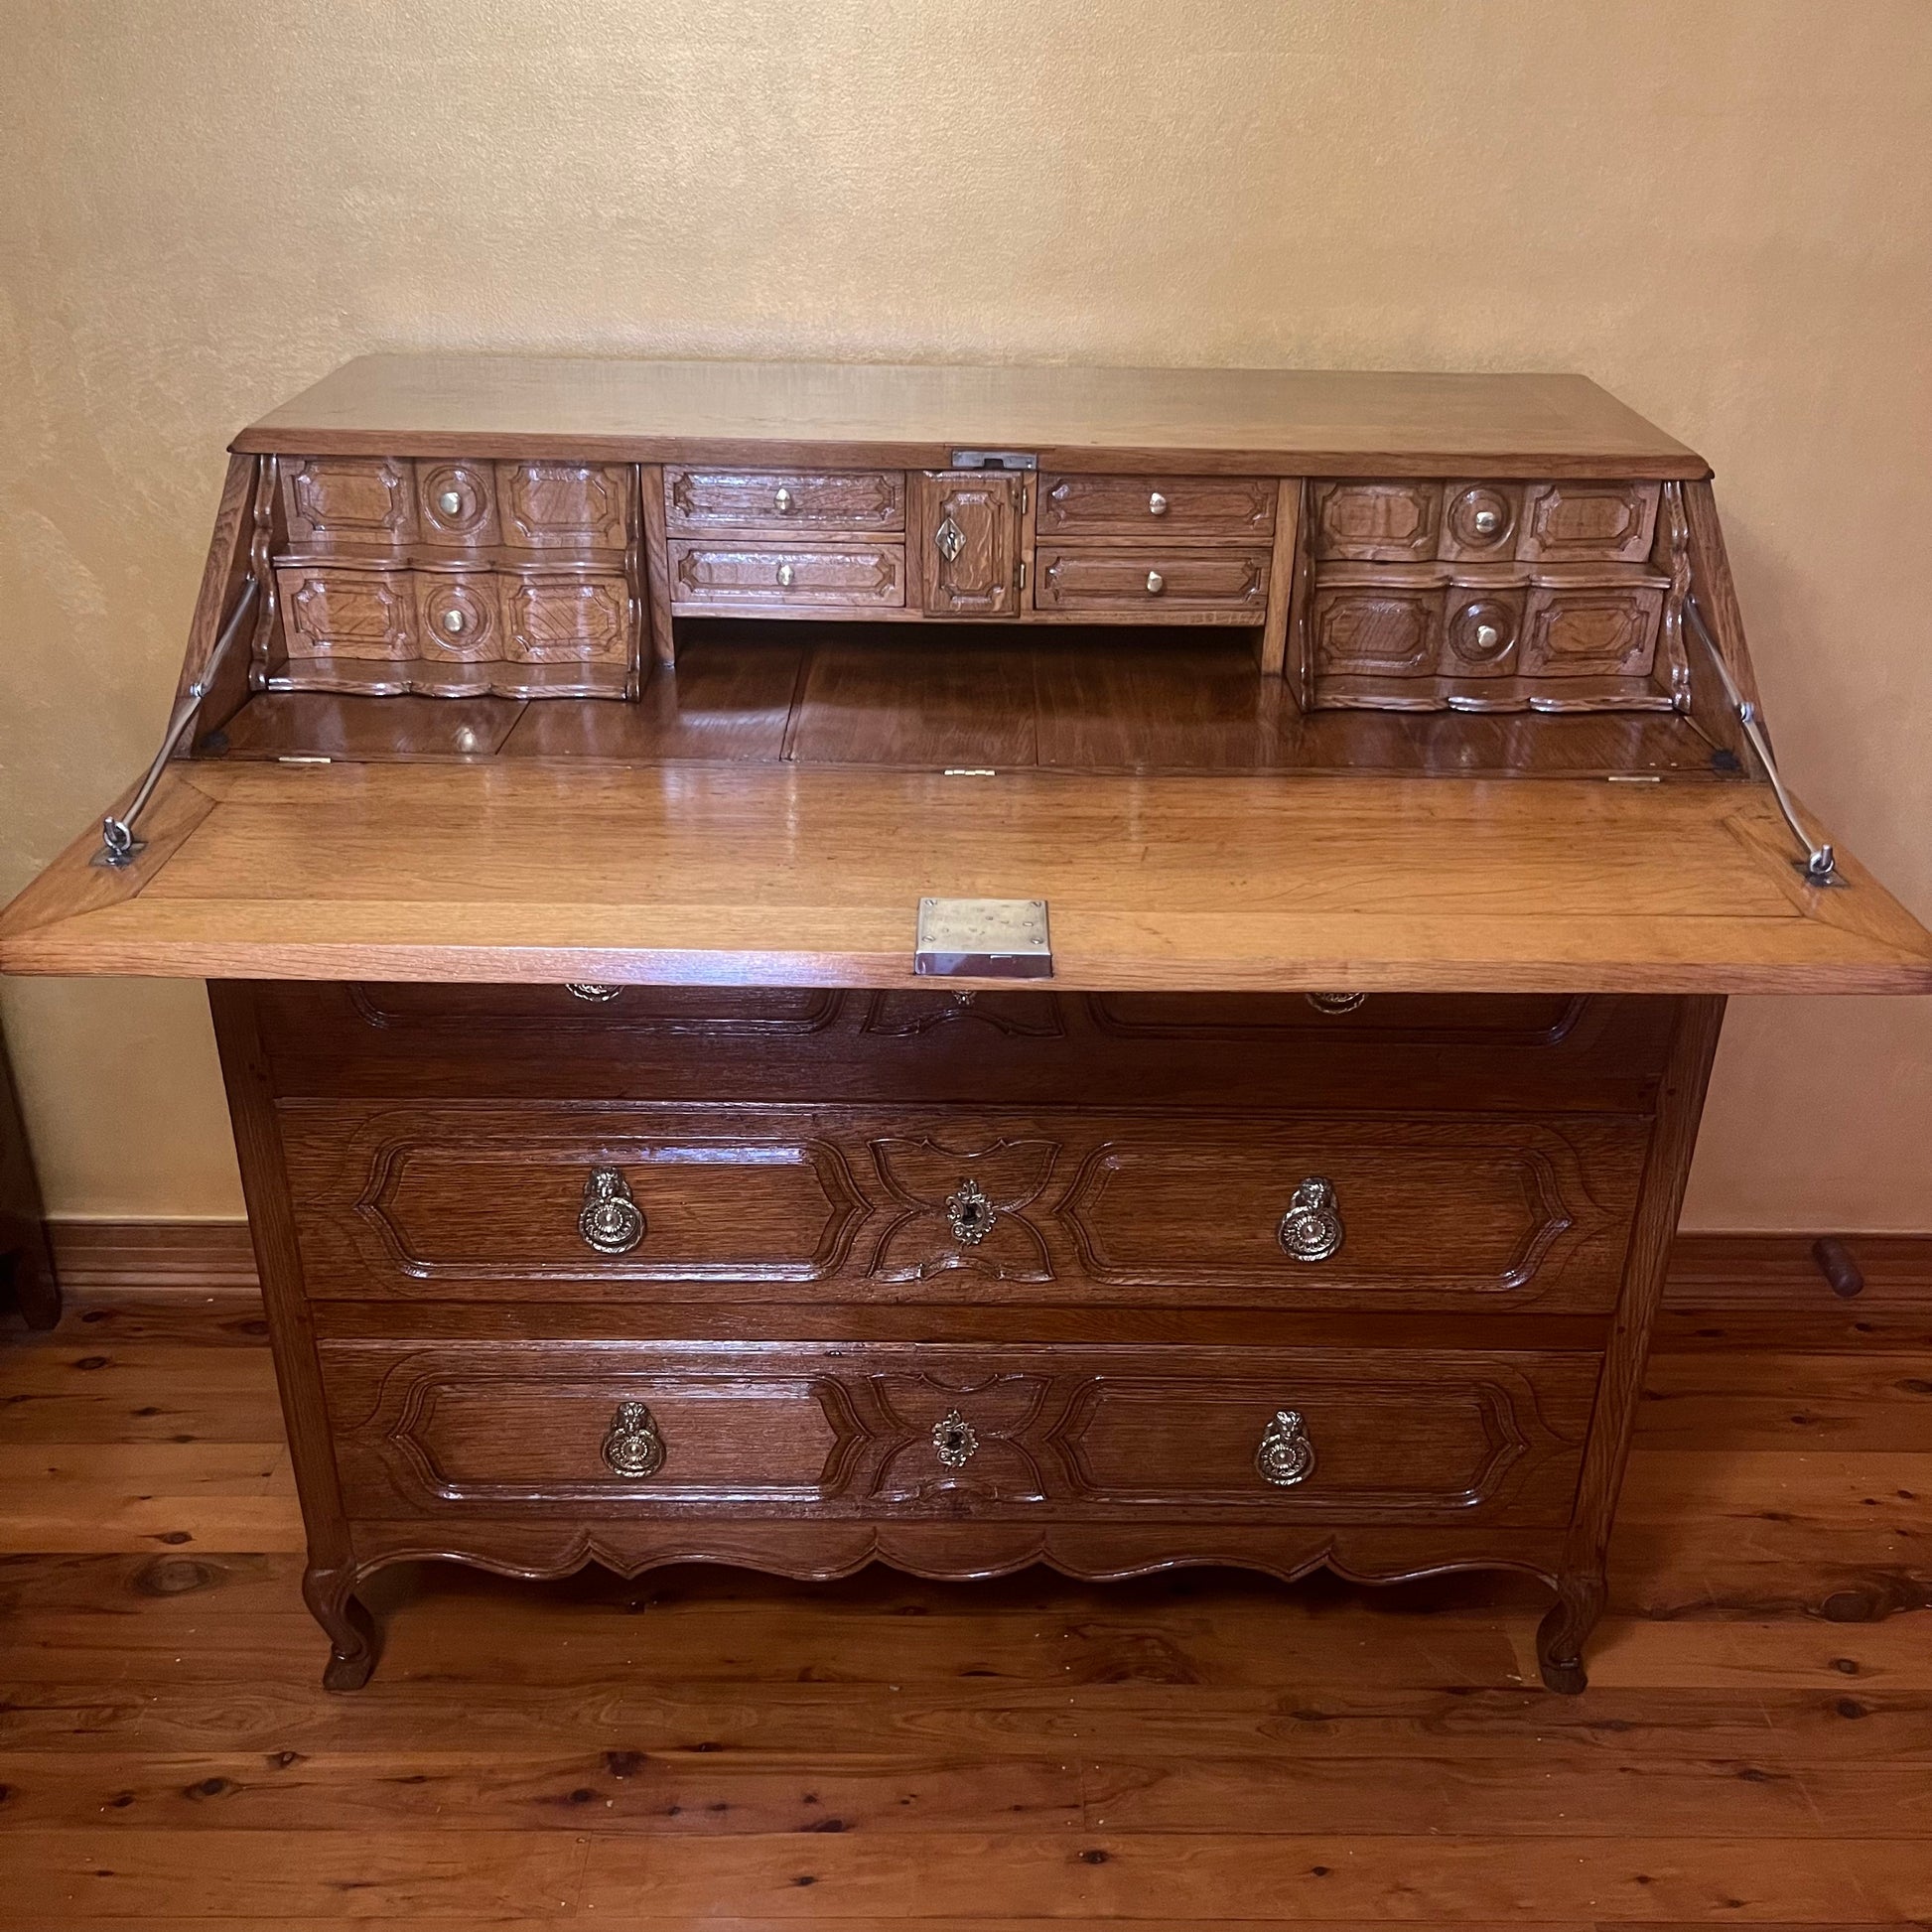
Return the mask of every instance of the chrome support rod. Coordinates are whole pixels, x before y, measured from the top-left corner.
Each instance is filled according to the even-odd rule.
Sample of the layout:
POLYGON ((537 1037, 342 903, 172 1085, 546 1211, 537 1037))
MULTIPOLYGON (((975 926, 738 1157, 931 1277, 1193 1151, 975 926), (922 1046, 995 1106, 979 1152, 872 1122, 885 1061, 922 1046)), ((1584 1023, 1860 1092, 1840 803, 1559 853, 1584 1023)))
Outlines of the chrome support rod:
POLYGON ((1836 867, 1833 845, 1814 839, 1805 827, 1784 784, 1754 703, 1743 697, 1693 596, 1685 600, 1683 611, 1690 629, 1696 634, 1710 656, 1727 700, 1735 712, 1748 743, 1764 770, 1780 812, 1807 857, 1794 863, 1810 884, 1821 887, 1840 886, 1846 883, 1836 867))
POLYGON ((200 677, 183 693, 172 714, 162 745, 124 813, 104 816, 102 823, 102 844, 90 864, 112 868, 126 867, 146 846, 135 834, 134 825, 155 791, 166 765, 175 753, 207 695, 215 674, 257 603, 260 592, 259 580, 251 576, 215 642, 200 677))

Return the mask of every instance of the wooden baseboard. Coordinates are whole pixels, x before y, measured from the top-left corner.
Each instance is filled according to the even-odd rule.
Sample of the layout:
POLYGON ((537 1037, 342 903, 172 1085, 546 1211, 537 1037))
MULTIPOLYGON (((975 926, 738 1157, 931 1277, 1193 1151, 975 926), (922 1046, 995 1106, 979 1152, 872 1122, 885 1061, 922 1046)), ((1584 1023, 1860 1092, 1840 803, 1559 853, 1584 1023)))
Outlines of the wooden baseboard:
MULTIPOLYGON (((245 1223, 238 1221, 158 1222, 55 1220, 48 1225, 62 1287, 72 1291, 252 1293, 257 1287, 253 1253, 245 1223)), ((1671 1307, 1788 1309, 1830 1304, 1834 1298, 1811 1253, 1814 1236, 1801 1234, 1700 1233, 1680 1235, 1674 1246, 1666 1300, 1671 1307)), ((1867 1283, 1860 1301, 1895 1311, 1932 1310, 1932 1233, 1841 1235, 1867 1283)))
POLYGON ((57 1275, 64 1291, 178 1292, 199 1289, 217 1294, 258 1293, 255 1259, 246 1223, 238 1220, 169 1222, 72 1220, 54 1218, 47 1223, 57 1275))

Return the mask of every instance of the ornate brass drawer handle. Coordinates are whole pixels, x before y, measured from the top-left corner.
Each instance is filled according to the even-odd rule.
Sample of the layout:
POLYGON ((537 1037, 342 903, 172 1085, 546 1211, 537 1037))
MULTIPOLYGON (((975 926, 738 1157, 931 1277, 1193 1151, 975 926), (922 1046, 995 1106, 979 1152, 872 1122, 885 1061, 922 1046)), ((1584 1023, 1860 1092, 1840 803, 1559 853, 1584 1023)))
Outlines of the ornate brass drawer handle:
POLYGON ((979 1446, 976 1432, 957 1409, 953 1409, 933 1428, 932 1439, 937 1455, 943 1464, 951 1468, 962 1467, 976 1452, 979 1446))
POLYGON ((1310 1005, 1319 1012, 1330 1015, 1344 1014, 1358 1010, 1366 1002, 1367 994, 1359 993, 1311 993, 1306 996, 1310 1005))
POLYGON ((1256 1467, 1265 1480, 1277 1486, 1288 1487, 1302 1483, 1312 1474, 1315 1464, 1315 1451, 1300 1412, 1286 1409, 1278 1411, 1264 1433, 1256 1452, 1256 1467))
POLYGON ((1307 1176, 1297 1188, 1278 1229, 1281 1245, 1290 1258, 1311 1264, 1329 1258, 1342 1246, 1345 1230, 1337 1208, 1333 1183, 1320 1175, 1307 1176))
POLYGON ((574 998, 591 1003, 605 1003, 615 1000, 622 990, 621 986, 599 983, 566 983, 565 990, 574 998))
POLYGON ((955 1238, 968 1245, 977 1245, 984 1240, 994 1221, 996 1210, 975 1179, 963 1180, 944 1204, 948 1221, 955 1238))
POLYGON ((636 1247, 646 1231, 646 1218, 633 1199, 622 1173, 615 1169, 596 1169, 588 1177, 578 1223, 583 1240, 600 1254, 621 1255, 636 1247))
POLYGON ((624 1477, 646 1477, 656 1472, 663 1462, 665 1451, 663 1439, 646 1404, 628 1401, 618 1408, 602 1447, 603 1459, 614 1472, 624 1477))

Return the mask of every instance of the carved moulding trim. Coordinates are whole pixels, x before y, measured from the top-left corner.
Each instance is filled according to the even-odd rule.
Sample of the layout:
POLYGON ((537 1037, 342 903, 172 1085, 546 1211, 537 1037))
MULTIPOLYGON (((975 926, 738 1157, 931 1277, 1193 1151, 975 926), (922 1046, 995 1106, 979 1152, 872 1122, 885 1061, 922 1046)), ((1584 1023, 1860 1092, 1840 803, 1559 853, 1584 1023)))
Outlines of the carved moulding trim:
POLYGON ((814 1583, 845 1578, 875 1563, 932 1581, 982 1581, 1039 1565, 1079 1582, 1114 1582, 1206 1565, 1237 1567, 1292 1582, 1323 1568, 1350 1583, 1392 1585, 1459 1571, 1504 1570, 1527 1574, 1555 1588, 1566 1529, 1477 1533, 1467 1530, 1311 1528, 1300 1532, 1280 1524, 1228 1526, 1172 1521, 1129 1525, 917 1524, 655 1523, 476 1523, 459 1539, 450 1525, 363 1520, 350 1522, 356 1587, 387 1566, 409 1561, 452 1561, 520 1581, 554 1581, 596 1564, 624 1579, 667 1564, 709 1561, 814 1583))

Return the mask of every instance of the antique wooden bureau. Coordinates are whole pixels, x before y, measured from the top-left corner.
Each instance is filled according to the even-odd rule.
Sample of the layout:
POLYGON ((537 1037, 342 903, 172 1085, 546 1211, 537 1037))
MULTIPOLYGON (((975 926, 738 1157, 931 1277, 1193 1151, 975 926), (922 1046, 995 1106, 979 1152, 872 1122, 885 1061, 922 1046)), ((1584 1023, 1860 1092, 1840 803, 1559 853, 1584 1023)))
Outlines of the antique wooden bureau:
POLYGON ((623 363, 422 357, 354 362, 236 439, 174 714, 153 771, 0 919, 7 971, 201 975, 210 988, 335 1688, 361 1685, 377 1649, 357 1588, 385 1564, 443 1556, 529 1578, 704 1558, 821 1579, 879 1560, 932 1577, 979 1578, 1040 1561, 1093 1580, 1199 1562, 1382 1580, 1481 1565, 1532 1572, 1558 1591, 1538 1638, 1544 1680, 1575 1692, 1725 994, 1927 991, 1929 935, 1788 798, 1770 761, 1706 464, 1581 378, 623 363))

